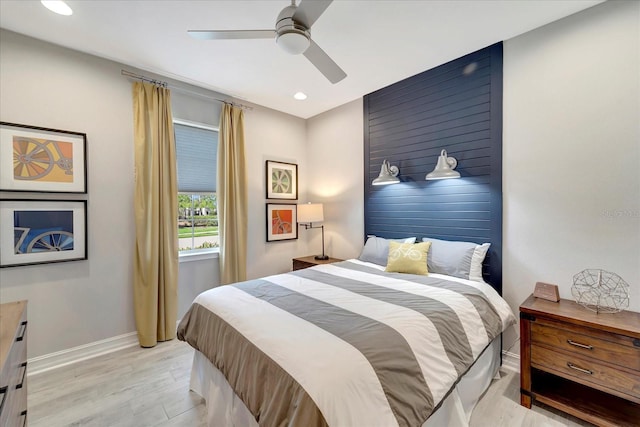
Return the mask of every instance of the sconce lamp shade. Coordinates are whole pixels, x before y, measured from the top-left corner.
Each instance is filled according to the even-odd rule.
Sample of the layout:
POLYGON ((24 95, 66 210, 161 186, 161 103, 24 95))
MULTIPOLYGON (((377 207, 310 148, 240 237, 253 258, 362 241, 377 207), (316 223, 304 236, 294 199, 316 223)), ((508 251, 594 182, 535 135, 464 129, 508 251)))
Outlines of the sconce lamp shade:
POLYGON ((383 185, 396 184, 400 182, 400 180, 397 176, 399 172, 398 166, 391 166, 387 160, 385 159, 382 164, 381 169, 379 176, 372 181, 372 185, 383 185))
POLYGON ((299 204, 297 208, 297 219, 298 223, 308 223, 323 222, 324 219, 323 214, 323 204, 319 203, 307 203, 305 204, 299 204))
POLYGON ((457 165, 457 161, 455 158, 447 156, 447 152, 443 149, 438 159, 437 164, 433 171, 426 175, 425 179, 428 180, 448 179, 455 178, 460 178, 460 173, 454 170, 457 165))

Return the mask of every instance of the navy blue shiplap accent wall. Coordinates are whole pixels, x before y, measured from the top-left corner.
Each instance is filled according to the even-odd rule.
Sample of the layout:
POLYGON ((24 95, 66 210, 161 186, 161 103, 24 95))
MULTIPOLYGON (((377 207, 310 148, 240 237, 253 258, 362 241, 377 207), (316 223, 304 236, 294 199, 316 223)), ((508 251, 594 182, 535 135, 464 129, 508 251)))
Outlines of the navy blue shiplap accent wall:
POLYGON ((365 233, 388 238, 417 236, 418 240, 427 236, 445 240, 468 241, 479 243, 490 242, 491 246, 483 271, 484 279, 501 292, 502 280, 502 42, 381 89, 364 97, 364 133, 365 233), (433 170, 442 148, 458 160, 457 170, 461 175, 460 179, 425 181, 425 175, 433 170), (384 159, 399 167, 401 184, 373 187, 370 182, 377 177, 384 159))

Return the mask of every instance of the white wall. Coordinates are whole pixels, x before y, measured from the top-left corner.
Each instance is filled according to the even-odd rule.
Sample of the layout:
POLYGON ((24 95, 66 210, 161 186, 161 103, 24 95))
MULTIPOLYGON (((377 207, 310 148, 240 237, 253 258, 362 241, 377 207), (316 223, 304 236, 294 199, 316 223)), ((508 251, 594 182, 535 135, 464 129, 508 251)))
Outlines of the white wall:
MULTIPOLYGON (((0 38, 0 118, 5 121, 51 128, 83 132, 87 133, 88 173, 88 260, 46 265, 6 268, 0 269, 0 302, 28 299, 29 337, 28 347, 29 357, 40 355, 123 334, 134 330, 133 304, 131 294, 133 235, 133 132, 131 90, 130 83, 120 76, 120 67, 116 64, 3 31, 0 38)), ((3 193, 1 197, 25 197, 19 194, 3 193)))
MULTIPOLYGON (((323 203, 325 222, 325 252, 330 256, 343 259, 358 257, 364 243, 363 144, 364 136, 362 98, 349 103, 309 119, 307 123, 307 137, 308 145, 307 158, 309 162, 309 193, 306 201, 323 203)), ((319 230, 300 230, 311 237, 309 249, 314 255, 321 252, 321 234, 319 230)))
MULTIPOLYGON (((306 129, 305 120, 258 106, 253 106, 253 110, 245 111, 245 154, 247 171, 249 216, 248 225, 247 279, 251 279, 273 274, 290 271, 292 267, 292 258, 306 255, 307 245, 303 229, 298 231, 300 238, 296 240, 266 242, 266 189, 265 184, 266 174, 265 165, 267 160, 272 160, 298 164, 298 200, 304 200, 308 186, 308 170, 306 158, 306 129)), ((269 203, 296 203, 299 201, 279 200, 270 200, 269 203)))
MULTIPOLYGON (((123 65, 2 30, 0 38, 0 120, 4 121, 88 133, 88 260, 54 264, 0 269, 0 302, 29 299, 29 359, 135 331, 132 291, 132 258, 134 242, 133 195, 133 130, 131 82, 120 74, 123 65)), ((305 190, 305 121, 257 106, 246 115, 247 159, 249 174, 250 209, 249 274, 254 277, 290 270, 292 257, 306 254, 306 240, 265 245, 264 159, 288 160, 301 164, 301 190, 305 190)), ((219 283, 217 259, 180 262, 178 312, 180 317, 198 293, 219 283)), ((174 91, 172 95, 174 117, 217 126, 219 118, 220 104, 206 98, 174 91)), ((180 83, 185 88, 210 96, 224 96, 180 83)), ((26 197, 17 193, 0 193, 3 198, 26 197)), ((168 78, 170 85, 180 84, 168 78)))
POLYGON ((507 41, 504 46, 504 190, 504 296, 514 310, 532 292, 536 280, 559 284, 561 297, 571 298, 572 275, 586 268, 599 268, 618 273, 630 286, 631 310, 640 311, 640 35, 639 31, 640 3, 611 1, 507 41))

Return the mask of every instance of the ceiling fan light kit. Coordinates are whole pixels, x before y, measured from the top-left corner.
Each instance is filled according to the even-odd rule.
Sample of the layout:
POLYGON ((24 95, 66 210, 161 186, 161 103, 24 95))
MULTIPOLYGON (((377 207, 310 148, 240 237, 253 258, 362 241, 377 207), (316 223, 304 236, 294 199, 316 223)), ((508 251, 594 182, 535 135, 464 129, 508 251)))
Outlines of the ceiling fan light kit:
POLYGON ((283 31, 278 31, 276 38, 276 44, 288 53, 295 55, 304 53, 310 45, 310 38, 307 32, 301 32, 297 30, 287 30, 283 31))
POLYGON ((288 53, 295 55, 304 53, 310 45, 310 34, 307 27, 294 21, 293 16, 297 9, 294 3, 281 11, 276 22, 276 44, 288 53))
POLYGON ((296 55, 303 54, 330 82, 335 84, 346 77, 346 73, 311 39, 310 28, 332 2, 334 0, 302 0, 298 7, 293 0, 290 5, 284 8, 279 14, 276 20, 275 30, 191 30, 187 32, 194 38, 210 40, 239 39, 275 38, 277 45, 288 53, 296 55))

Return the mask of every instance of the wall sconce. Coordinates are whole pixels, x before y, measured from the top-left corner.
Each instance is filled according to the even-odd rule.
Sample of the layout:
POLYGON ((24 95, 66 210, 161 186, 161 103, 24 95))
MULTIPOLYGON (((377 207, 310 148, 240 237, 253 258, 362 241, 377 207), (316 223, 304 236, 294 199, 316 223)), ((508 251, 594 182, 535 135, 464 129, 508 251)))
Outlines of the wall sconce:
POLYGON ((457 160, 453 157, 448 157, 446 150, 443 149, 438 159, 437 164, 433 171, 426 175, 425 179, 428 180, 448 179, 455 178, 460 178, 460 173, 454 170, 457 165, 457 160))
POLYGON ((372 185, 383 185, 396 184, 400 182, 400 180, 397 176, 399 172, 398 166, 391 166, 387 160, 385 159, 382 164, 380 173, 378 177, 372 181, 372 185))
POLYGON ((323 204, 319 203, 309 203, 305 204, 299 204, 297 207, 297 218, 298 224, 303 226, 307 229, 314 228, 321 228, 322 232, 322 255, 316 255, 314 259, 321 260, 326 260, 330 258, 325 253, 324 246, 324 226, 313 226, 313 222, 323 222, 323 204))

